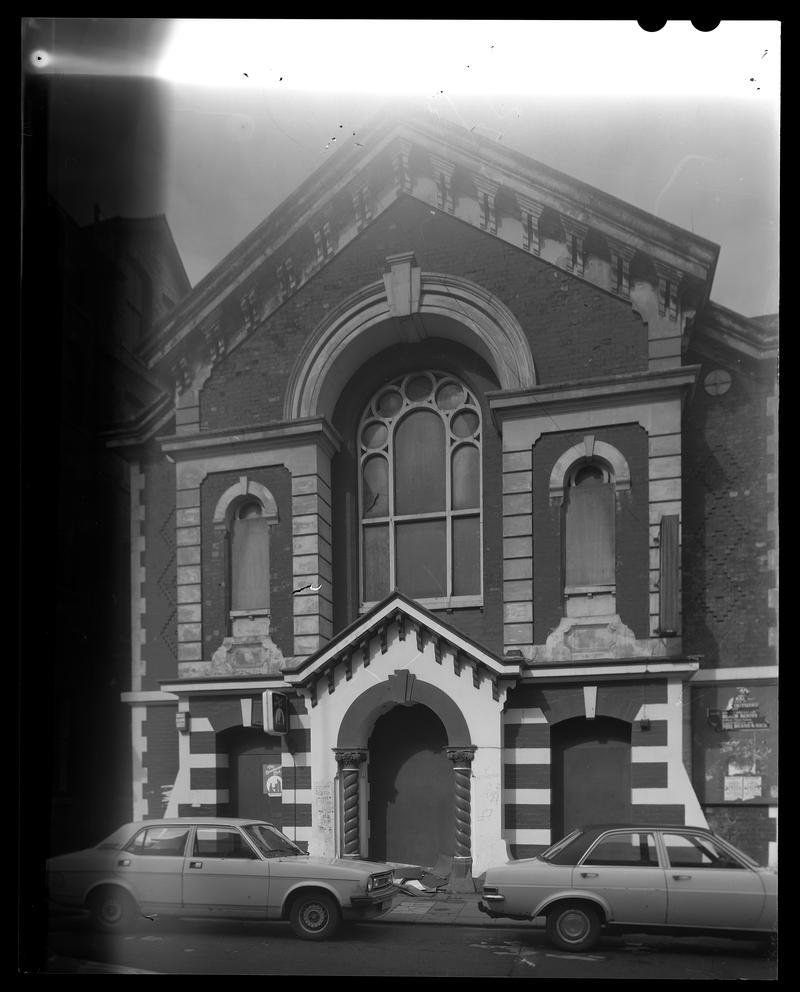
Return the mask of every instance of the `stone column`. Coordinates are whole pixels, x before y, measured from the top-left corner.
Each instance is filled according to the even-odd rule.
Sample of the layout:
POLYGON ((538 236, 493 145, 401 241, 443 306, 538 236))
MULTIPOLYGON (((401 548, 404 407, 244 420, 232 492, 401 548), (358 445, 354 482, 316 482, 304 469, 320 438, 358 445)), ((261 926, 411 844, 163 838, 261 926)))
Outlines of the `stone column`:
POLYGON ((342 786, 343 858, 360 858, 360 839, 359 835, 360 813, 360 804, 359 785, 360 765, 366 760, 367 752, 363 750, 346 750, 334 749, 336 760, 340 768, 342 786))
POLYGON ((455 781, 455 844, 450 887, 452 891, 475 891, 472 879, 471 828, 471 766, 476 748, 473 746, 465 747, 449 747, 445 749, 447 757, 453 762, 455 781))

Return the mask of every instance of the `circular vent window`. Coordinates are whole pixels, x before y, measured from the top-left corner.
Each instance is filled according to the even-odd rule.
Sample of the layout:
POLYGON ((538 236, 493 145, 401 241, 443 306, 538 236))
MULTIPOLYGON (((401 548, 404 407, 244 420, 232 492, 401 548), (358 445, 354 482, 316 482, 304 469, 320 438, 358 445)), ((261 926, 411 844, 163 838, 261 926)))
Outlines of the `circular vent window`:
POLYGON ((715 369, 706 375, 704 381, 704 387, 706 392, 711 396, 720 396, 726 393, 730 389, 732 380, 730 373, 722 369, 715 369))

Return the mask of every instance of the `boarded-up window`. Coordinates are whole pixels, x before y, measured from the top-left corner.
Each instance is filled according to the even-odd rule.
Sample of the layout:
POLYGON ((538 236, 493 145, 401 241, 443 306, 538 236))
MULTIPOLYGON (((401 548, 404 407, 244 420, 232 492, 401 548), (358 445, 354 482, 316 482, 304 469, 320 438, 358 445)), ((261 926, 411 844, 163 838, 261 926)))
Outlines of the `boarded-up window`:
POLYGON ((240 507, 234 520, 231 547, 231 572, 232 588, 231 607, 232 611, 264 610, 269 608, 269 540, 268 521, 263 515, 263 509, 258 501, 250 501, 240 507))
POLYGON ((586 466, 576 473, 568 489, 566 513, 565 583, 567 587, 580 587, 615 584, 615 535, 614 524, 615 502, 613 485, 605 481, 603 471, 594 466, 586 466))

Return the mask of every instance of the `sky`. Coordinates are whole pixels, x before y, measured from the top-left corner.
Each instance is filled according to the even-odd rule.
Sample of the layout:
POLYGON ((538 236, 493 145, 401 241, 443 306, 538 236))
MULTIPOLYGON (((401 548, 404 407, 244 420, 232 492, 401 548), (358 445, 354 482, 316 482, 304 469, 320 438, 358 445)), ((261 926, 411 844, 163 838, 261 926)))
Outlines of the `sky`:
POLYGON ((645 30, 634 20, 459 20, 31 19, 23 19, 23 68, 28 81, 43 75, 53 84, 48 126, 49 167, 54 194, 78 223, 90 223, 96 205, 103 216, 165 214, 193 286, 344 143, 358 141, 360 129, 390 101, 400 96, 426 113, 453 121, 713 242, 721 247, 712 300, 749 317, 778 311, 779 290, 780 22, 723 20, 711 31, 699 30, 689 21, 667 21, 659 31, 645 30))

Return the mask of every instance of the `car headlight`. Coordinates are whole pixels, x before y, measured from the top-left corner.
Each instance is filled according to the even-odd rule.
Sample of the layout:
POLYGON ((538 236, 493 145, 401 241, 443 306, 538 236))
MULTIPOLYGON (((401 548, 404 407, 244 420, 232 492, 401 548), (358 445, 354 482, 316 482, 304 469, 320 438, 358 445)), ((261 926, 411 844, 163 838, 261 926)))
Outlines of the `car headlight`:
POLYGON ((394 878, 392 871, 370 875, 366 884, 366 891, 369 893, 380 888, 386 887, 393 884, 394 878))

